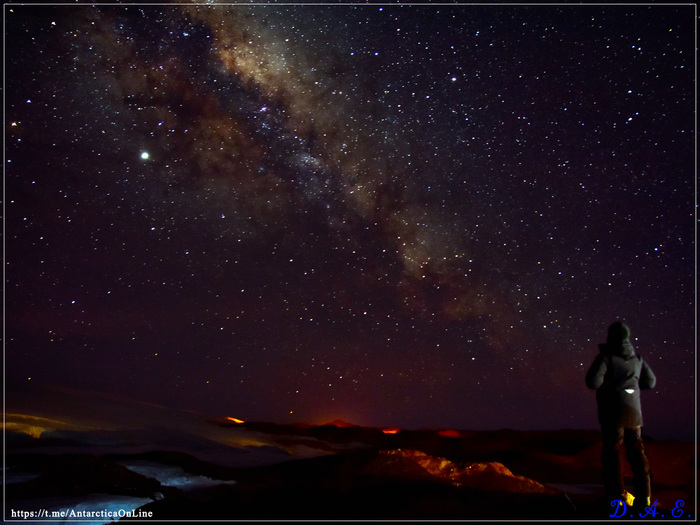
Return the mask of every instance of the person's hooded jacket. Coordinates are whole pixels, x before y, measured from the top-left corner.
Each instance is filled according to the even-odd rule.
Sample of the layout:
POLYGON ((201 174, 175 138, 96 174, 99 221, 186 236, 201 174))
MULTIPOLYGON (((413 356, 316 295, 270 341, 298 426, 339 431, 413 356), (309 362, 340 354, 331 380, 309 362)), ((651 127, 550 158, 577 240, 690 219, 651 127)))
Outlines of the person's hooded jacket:
POLYGON ((615 323, 610 327, 607 342, 599 345, 600 352, 592 364, 586 375, 586 383, 589 388, 597 390, 598 417, 602 426, 615 426, 629 428, 643 426, 640 396, 640 389, 654 388, 657 379, 650 367, 640 356, 636 355, 629 338, 629 330, 623 323, 615 323))

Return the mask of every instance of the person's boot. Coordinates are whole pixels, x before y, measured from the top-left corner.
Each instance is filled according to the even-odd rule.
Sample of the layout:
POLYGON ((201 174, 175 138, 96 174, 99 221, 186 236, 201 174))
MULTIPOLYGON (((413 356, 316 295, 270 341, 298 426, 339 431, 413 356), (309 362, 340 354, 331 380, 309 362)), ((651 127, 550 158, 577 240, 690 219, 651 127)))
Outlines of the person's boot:
POLYGON ((656 517, 656 508, 651 506, 652 504, 650 496, 644 497, 642 496, 637 498, 635 503, 632 507, 633 515, 641 517, 656 517))

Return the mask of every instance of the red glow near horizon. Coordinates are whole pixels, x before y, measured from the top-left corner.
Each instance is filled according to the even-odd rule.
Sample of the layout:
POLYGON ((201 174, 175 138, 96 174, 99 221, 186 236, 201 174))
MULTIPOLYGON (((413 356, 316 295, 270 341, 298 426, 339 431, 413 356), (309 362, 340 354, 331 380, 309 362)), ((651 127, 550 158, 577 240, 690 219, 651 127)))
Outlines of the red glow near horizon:
POLYGON ((398 428, 385 428, 387 429, 382 429, 382 432, 386 434, 396 434, 402 429, 398 428))

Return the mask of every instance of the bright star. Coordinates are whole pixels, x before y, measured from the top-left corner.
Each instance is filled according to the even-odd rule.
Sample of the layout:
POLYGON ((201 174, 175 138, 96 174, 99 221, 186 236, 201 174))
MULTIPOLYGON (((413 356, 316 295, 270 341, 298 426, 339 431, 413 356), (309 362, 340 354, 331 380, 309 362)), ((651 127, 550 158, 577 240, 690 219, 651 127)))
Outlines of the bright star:
POLYGON ((141 159, 145 160, 149 159, 150 156, 148 152, 144 151, 140 154, 141 159))

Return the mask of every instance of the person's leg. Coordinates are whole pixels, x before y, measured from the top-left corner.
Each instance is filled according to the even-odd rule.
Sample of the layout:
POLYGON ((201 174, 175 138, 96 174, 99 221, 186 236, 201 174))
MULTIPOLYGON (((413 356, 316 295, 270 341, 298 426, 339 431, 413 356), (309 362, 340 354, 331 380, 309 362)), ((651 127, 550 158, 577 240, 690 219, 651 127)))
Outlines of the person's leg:
POLYGON ((601 456, 603 476, 603 480, 606 496, 610 501, 623 499, 624 487, 624 483, 621 451, 623 443, 623 429, 613 426, 611 427, 602 427, 603 442, 601 456))
POLYGON ((632 471, 634 479, 634 494, 640 504, 650 505, 651 488, 650 485, 650 469, 648 459, 646 455, 641 434, 641 427, 625 429, 624 438, 626 455, 632 471))

